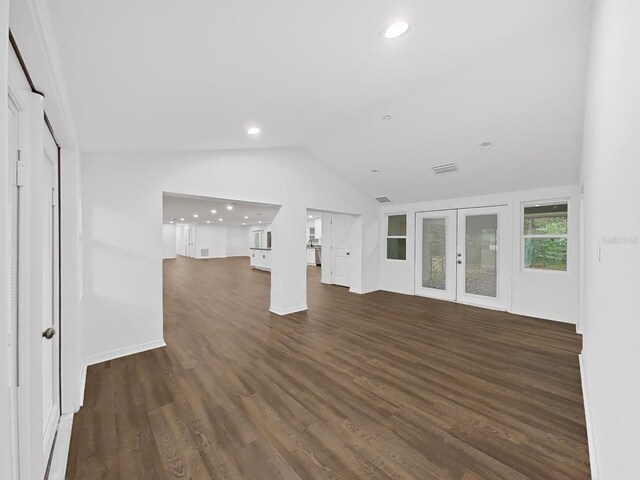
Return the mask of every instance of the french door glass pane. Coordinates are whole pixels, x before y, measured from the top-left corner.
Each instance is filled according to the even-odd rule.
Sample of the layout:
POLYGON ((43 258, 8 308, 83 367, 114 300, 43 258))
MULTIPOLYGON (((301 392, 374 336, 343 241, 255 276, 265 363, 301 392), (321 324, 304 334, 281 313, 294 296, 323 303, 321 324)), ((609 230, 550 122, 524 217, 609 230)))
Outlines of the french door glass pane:
POLYGON ((497 214, 489 215, 467 215, 466 220, 465 243, 465 293, 491 297, 496 297, 497 291, 497 214))
POLYGON ((423 220, 422 263, 422 286, 426 288, 430 288, 442 290, 446 290, 446 224, 444 218, 427 218, 423 220))

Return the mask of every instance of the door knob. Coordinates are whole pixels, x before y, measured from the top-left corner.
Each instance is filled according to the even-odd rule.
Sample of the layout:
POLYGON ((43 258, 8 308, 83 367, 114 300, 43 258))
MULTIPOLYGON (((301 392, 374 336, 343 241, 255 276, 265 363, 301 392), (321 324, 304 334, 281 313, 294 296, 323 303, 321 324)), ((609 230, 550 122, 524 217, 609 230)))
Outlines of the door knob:
POLYGON ((457 260, 457 262, 458 264, 462 264, 462 260, 457 260))
POLYGON ((47 339, 52 339, 55 334, 56 333, 54 328, 50 327, 49 327, 42 333, 42 337, 46 338, 47 339))
POLYGON ((345 252, 347 253, 345 254, 349 256, 350 254, 350 252, 345 252))

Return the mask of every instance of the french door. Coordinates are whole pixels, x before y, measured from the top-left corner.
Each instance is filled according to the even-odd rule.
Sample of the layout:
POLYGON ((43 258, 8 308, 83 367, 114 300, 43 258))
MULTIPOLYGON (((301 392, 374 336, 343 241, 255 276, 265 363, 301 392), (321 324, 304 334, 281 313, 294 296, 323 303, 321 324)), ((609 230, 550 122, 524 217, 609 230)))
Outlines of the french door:
POLYGON ((499 309, 506 309, 506 296, 504 290, 504 278, 508 261, 508 249, 500 247, 507 242, 507 228, 502 228, 506 218, 506 207, 485 207, 417 213, 416 217, 416 257, 415 294, 424 296, 499 309))

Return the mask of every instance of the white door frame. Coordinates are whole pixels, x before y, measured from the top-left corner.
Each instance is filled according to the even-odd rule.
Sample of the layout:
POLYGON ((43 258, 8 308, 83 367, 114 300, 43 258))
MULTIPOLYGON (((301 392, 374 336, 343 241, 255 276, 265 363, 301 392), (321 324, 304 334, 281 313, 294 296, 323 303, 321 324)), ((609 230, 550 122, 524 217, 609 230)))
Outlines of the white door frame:
POLYGON ((416 295, 452 301, 456 301, 456 250, 457 210, 444 210, 446 211, 424 212, 416 212, 415 217, 415 234, 416 238, 415 247, 415 281, 414 286, 416 295), (423 241, 423 234, 422 221, 426 219, 443 219, 445 223, 445 272, 446 277, 445 282, 446 286, 444 290, 424 287, 422 284, 422 277, 423 251, 422 247, 423 241))

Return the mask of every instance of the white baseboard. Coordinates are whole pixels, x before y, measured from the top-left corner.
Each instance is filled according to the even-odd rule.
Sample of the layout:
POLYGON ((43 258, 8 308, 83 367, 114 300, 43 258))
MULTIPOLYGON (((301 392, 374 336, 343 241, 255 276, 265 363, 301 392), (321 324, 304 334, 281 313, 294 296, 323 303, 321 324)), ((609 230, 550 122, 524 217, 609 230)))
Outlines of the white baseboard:
POLYGON ((282 309, 275 307, 271 306, 269 311, 280 316, 283 316, 291 314, 302 311, 306 311, 308 308, 306 304, 304 306, 282 309))
POLYGON ((64 480, 66 476, 66 471, 71 438, 72 429, 74 414, 70 413, 61 415, 51 457, 51 463, 47 479, 50 480, 64 480))
POLYGON ((581 379, 585 416, 585 420, 587 432, 591 474, 592 480, 597 480, 601 479, 597 457, 595 437, 592 417, 591 414, 590 400, 588 392, 588 385, 586 381, 585 363, 582 354, 579 354, 579 360, 581 379))
POLYGON ((80 382, 79 399, 79 404, 78 402, 79 407, 83 406, 84 402, 84 397, 86 381, 87 367, 86 363, 81 370, 80 382))
POLYGON ((361 294, 366 294, 381 290, 378 288, 374 288, 372 289, 359 290, 351 289, 349 291, 350 293, 361 294))
POLYGON ((89 357, 86 361, 87 366, 96 364, 133 354, 140 353, 149 350, 166 346, 166 344, 163 338, 156 340, 118 349, 102 353, 89 357))

